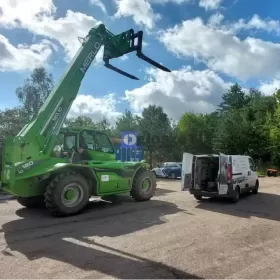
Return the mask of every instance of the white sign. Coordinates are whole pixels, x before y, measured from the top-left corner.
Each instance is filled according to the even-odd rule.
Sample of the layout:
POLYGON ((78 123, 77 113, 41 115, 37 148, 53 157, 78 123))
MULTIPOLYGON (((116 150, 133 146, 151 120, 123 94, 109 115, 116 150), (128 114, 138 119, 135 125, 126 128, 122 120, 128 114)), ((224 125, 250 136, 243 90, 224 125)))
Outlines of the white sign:
POLYGON ((101 181, 106 182, 110 181, 109 180, 109 175, 101 175, 101 181))

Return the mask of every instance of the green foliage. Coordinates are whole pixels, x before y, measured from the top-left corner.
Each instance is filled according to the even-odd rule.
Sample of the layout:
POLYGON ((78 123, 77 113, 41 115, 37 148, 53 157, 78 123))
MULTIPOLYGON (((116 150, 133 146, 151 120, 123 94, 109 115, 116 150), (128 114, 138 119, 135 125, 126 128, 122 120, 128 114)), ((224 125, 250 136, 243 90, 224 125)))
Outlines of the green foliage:
POLYGON ((47 73, 43 67, 35 68, 30 77, 25 80, 23 86, 16 89, 16 94, 19 100, 22 104, 22 108, 27 114, 29 119, 37 115, 40 108, 50 93, 53 88, 53 79, 52 75, 47 73))
POLYGON ((16 107, 17 108, 8 109, 1 111, 0 112, 0 144, 2 143, 5 137, 9 135, 11 136, 15 136, 22 128, 25 124, 27 120, 27 116, 23 109, 22 108, 16 107))
POLYGON ((116 137, 120 137, 121 136, 121 132, 130 131, 139 131, 139 121, 140 117, 136 116, 133 115, 131 111, 127 110, 122 114, 122 115, 117 118, 115 125, 115 133, 116 137))
POLYGON ((142 145, 147 152, 147 159, 151 169, 153 165, 153 159, 156 158, 156 161, 160 162, 165 158, 168 152, 172 145, 171 133, 172 131, 170 120, 167 115, 160 106, 151 105, 146 108, 145 107, 142 113, 142 116, 139 120, 139 125, 140 137, 139 144, 142 145))

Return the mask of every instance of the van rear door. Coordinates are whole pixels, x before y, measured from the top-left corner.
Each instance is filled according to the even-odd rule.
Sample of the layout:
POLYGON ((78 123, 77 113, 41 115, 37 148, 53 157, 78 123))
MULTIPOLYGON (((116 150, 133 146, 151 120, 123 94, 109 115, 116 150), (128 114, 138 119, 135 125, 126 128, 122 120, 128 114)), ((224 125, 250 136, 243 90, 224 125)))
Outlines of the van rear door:
POLYGON ((228 160, 228 156, 224 154, 220 153, 219 154, 219 175, 218 190, 219 194, 227 194, 228 190, 228 167, 229 163, 228 160))
POLYGON ((192 187, 193 175, 194 168, 195 162, 195 158, 196 158, 193 154, 187 153, 183 153, 182 167, 181 176, 181 190, 184 191, 188 190, 192 187))

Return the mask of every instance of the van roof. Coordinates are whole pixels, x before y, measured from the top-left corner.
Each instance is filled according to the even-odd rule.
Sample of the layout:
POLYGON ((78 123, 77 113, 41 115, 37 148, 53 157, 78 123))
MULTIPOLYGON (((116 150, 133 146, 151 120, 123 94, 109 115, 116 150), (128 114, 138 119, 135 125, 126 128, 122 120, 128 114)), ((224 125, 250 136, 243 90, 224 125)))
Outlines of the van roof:
MULTIPOLYGON (((201 154, 199 155, 194 155, 197 157, 219 157, 219 154, 201 154)), ((246 157, 251 157, 247 155, 236 155, 228 154, 230 155, 226 154, 227 156, 231 156, 246 157)))

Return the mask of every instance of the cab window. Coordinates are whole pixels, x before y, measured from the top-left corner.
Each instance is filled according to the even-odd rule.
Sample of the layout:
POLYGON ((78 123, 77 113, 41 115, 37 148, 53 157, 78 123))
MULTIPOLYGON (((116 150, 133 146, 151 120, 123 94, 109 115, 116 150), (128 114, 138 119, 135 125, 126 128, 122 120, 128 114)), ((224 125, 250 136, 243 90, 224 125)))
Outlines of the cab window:
POLYGON ((249 166, 252 171, 256 171, 256 168, 254 163, 252 159, 250 157, 249 159, 249 166))
POLYGON ((92 131, 84 131, 80 134, 79 141, 79 146, 89 150, 95 150, 95 146, 94 135, 92 131))
POLYGON ((96 149, 94 150, 107 153, 114 153, 114 149, 110 140, 109 141, 109 137, 104 133, 96 132, 95 137, 96 145, 96 149))
POLYGON ((71 150, 72 148, 76 146, 76 136, 74 135, 64 135, 64 142, 63 149, 67 151, 67 150, 71 150))

